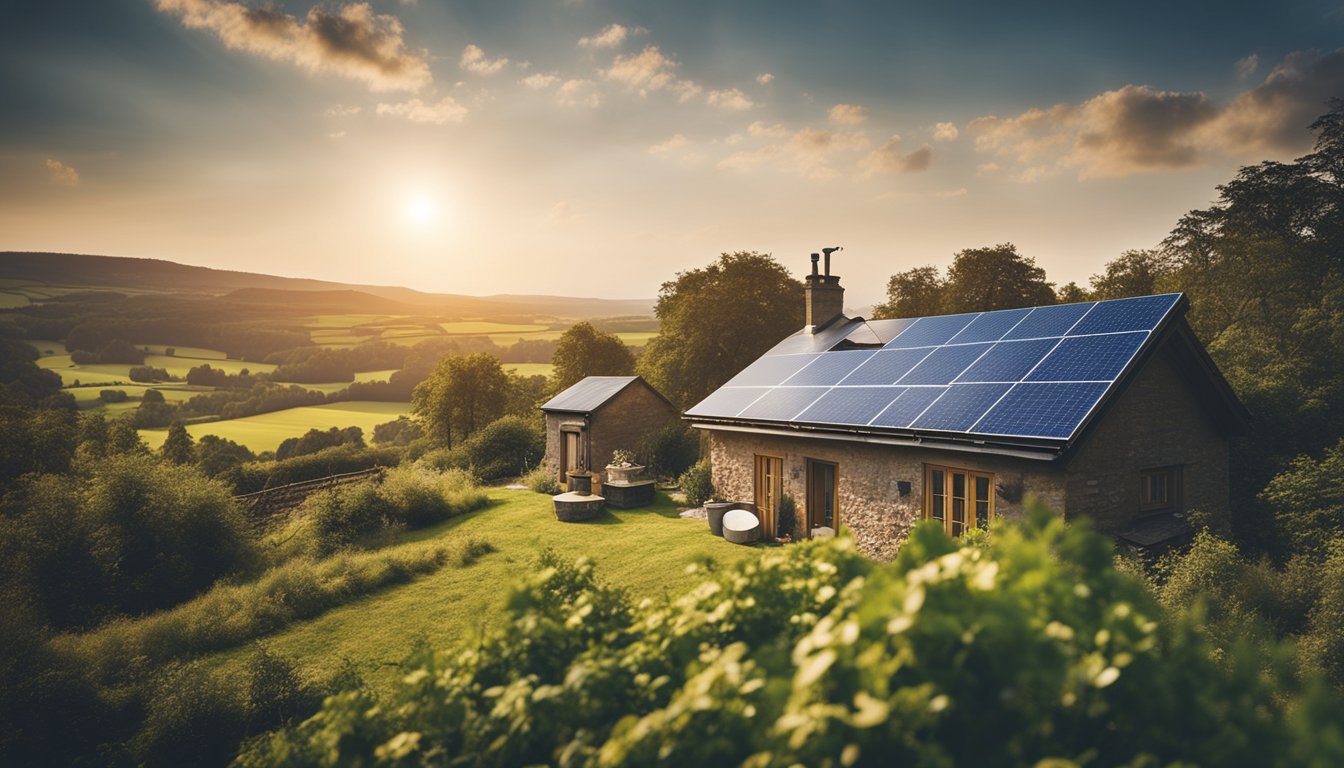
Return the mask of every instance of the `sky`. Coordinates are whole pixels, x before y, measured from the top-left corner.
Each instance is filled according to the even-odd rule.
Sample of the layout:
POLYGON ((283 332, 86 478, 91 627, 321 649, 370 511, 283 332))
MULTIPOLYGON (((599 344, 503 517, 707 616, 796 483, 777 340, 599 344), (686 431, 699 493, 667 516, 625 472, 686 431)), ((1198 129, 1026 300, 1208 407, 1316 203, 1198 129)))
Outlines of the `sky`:
POLYGON ((833 260, 851 307, 878 302, 892 273, 923 265, 946 266, 958 250, 1011 242, 1058 283, 1085 282, 1124 250, 1155 247, 1186 211, 1207 206, 1241 165, 1298 157, 1311 148, 1308 126, 1344 88, 1344 1, 1083 3, 759 1, 419 0, 236 2, 225 0, 0 0, 0 250, 39 250, 157 258, 225 269, 482 295, 510 293, 652 298, 662 283, 734 250, 768 251, 801 277, 814 250, 842 245, 833 260))

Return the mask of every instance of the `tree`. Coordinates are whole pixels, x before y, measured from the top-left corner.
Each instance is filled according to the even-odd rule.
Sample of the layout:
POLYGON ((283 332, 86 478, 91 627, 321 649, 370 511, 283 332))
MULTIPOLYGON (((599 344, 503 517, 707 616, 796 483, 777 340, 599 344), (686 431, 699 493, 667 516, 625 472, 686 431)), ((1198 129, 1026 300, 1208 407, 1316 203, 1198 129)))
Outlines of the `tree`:
POLYGON ((948 271, 944 291, 943 310, 948 313, 988 311, 1053 304, 1055 300, 1053 284, 1046 281, 1046 272, 1036 265, 1034 259, 1019 254, 1013 244, 1005 243, 990 247, 967 249, 957 253, 948 271))
POLYGON ((891 276, 887 288, 887 301, 874 307, 873 319, 887 319, 917 317, 941 314, 945 284, 935 266, 926 266, 911 269, 891 276))
POLYGON ((1161 253, 1155 250, 1129 250, 1116 259, 1106 264, 1104 273, 1091 276, 1092 299, 1097 300, 1106 300, 1148 295, 1160 292, 1158 285, 1167 275, 1170 270, 1161 253))
POLYGON ((195 454, 193 439, 181 422, 174 422, 169 428, 167 436, 160 450, 163 458, 168 461, 175 464, 190 464, 194 462, 195 454))
POLYGON ((550 393, 557 393, 571 386, 587 376, 616 376, 629 375, 634 371, 635 363, 634 355, 616 335, 599 331, 587 322, 580 322, 569 329, 560 337, 552 357, 553 369, 549 384, 550 393))
POLYGON ((1090 296, 1089 292, 1079 286, 1074 280, 1056 289, 1056 301, 1061 304, 1085 302, 1089 300, 1090 296))
POLYGON ((1281 536, 1292 545, 1291 551, 1321 557, 1331 538, 1344 536, 1344 437, 1334 447, 1328 448, 1320 462, 1304 455, 1293 460, 1288 470, 1274 477, 1260 496, 1273 507, 1275 520, 1281 536))
POLYGON ((684 407, 693 405, 791 333, 803 327, 805 315, 802 284, 770 255, 753 252, 726 253, 707 267, 678 273, 675 279, 661 285, 655 313, 660 321, 660 332, 648 343, 636 369, 671 401, 684 407))
POLYGON ((498 359, 488 353, 478 352, 466 356, 450 355, 441 360, 427 379, 415 387, 412 399, 413 410, 425 423, 427 432, 448 447, 467 437, 504 414, 508 398, 509 380, 498 359))

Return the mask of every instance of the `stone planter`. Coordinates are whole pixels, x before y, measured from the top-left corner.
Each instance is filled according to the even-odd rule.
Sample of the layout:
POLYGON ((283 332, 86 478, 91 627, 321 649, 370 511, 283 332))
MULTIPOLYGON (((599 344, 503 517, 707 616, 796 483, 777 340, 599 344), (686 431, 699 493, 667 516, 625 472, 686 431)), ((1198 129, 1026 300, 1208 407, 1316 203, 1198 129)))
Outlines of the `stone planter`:
POLYGON ((567 473, 568 483, 568 491, 578 494, 585 495, 592 493, 592 477, 585 471, 571 471, 567 473))
POLYGON ((557 519, 562 522, 580 522, 593 519, 600 516, 604 512, 605 498, 590 493, 582 494, 574 492, 568 492, 553 497, 554 508, 557 519))
POLYGON ((708 502, 703 505, 706 511, 710 531, 714 535, 719 536, 723 536, 723 522, 724 516, 729 509, 733 506, 733 502, 708 502))
POLYGON ((627 466, 607 465, 605 469, 608 483, 634 483, 645 468, 644 466, 636 465, 627 466))

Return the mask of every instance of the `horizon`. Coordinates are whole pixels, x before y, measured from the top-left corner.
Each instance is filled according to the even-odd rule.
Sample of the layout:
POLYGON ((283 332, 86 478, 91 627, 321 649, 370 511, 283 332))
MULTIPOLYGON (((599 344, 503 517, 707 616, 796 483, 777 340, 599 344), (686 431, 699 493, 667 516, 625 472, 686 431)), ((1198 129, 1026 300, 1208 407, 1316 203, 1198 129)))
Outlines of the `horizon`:
POLYGON ((956 251, 1011 241, 1056 283, 1084 283, 1125 250, 1154 247, 1187 211, 1207 206, 1242 165, 1298 157, 1311 149, 1309 125, 1344 88, 1344 8, 1333 2, 1297 2, 1266 8, 1203 5, 1052 9, 1044 18, 988 3, 952 9, 849 2, 809 15, 764 4, 649 6, 631 2, 530 2, 508 10, 496 4, 390 0, 368 3, 281 2, 263 10, 224 0, 113 0, 70 12, 50 7, 6 11, 0 34, 0 249, 157 259, 217 269, 463 295, 543 295, 622 299, 653 297, 673 275, 739 249, 771 253, 797 277, 809 271, 808 254, 828 244, 845 246, 834 262, 853 307, 879 302, 890 275, 916 266, 947 266, 956 251))

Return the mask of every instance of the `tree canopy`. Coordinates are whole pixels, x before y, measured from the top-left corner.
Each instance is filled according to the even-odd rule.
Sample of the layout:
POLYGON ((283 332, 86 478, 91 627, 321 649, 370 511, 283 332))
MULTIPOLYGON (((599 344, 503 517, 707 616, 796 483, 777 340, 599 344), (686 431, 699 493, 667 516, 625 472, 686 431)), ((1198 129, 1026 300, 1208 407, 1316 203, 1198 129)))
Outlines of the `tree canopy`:
POLYGON ((413 411, 424 421, 427 432, 449 447, 502 416, 506 411, 509 389, 509 379, 498 359, 488 353, 478 352, 466 356, 450 355, 443 357, 426 380, 415 387, 412 402, 413 411))
POLYGON ((706 267, 678 273, 676 279, 662 284, 655 310, 660 323, 660 333, 649 342, 639 362, 638 371, 663 394, 682 407, 693 405, 783 339, 803 326, 805 313, 802 283, 790 276, 786 268, 769 255, 755 252, 726 253, 706 267))
POLYGON ((1053 304, 1056 300, 1053 284, 1046 281, 1046 272, 1036 265, 1034 259, 1019 254, 1012 243, 958 251, 943 278, 934 266, 919 267, 895 274, 888 281, 886 301, 874 308, 874 319, 902 318, 965 312, 976 312, 1053 304))
POLYGON ((558 393, 588 376, 619 376, 632 374, 636 365, 633 353, 616 335, 597 330, 589 322, 579 322, 564 332, 558 341, 552 358, 553 369, 548 386, 550 393, 558 393))

